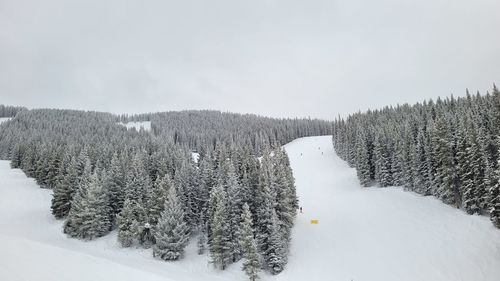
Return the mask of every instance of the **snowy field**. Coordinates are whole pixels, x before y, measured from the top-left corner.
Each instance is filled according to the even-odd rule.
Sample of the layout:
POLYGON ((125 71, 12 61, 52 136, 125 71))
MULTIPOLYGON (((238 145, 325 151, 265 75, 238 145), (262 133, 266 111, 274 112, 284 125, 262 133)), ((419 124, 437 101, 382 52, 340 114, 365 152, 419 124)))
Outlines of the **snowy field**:
POLYGON ((141 121, 140 122, 136 122, 120 123, 117 124, 124 126, 128 129, 132 129, 133 128, 138 131, 140 131, 142 127, 145 131, 151 131, 151 122, 149 121, 141 121))
POLYGON ((9 120, 13 118, 9 117, 1 117, 0 120, 0 124, 9 120))
MULTIPOLYGON (((436 199, 405 192, 398 188, 360 188, 354 170, 350 168, 334 154, 330 137, 312 137, 296 140, 286 146, 295 176, 303 213, 299 215, 294 229, 290 260, 286 270, 278 276, 263 275, 262 280, 341 280, 400 281, 425 280, 434 281, 449 280, 500 281, 500 230, 495 229, 485 217, 471 216, 443 204, 436 199), (309 224, 311 219, 320 220, 318 225, 309 224)), ((38 188, 32 179, 27 179, 20 170, 11 170, 7 161, 0 161, 0 280, 76 281, 89 280, 186 280, 247 280, 237 263, 224 272, 213 270, 206 256, 197 256, 194 243, 188 247, 184 261, 169 263, 152 259, 150 250, 122 249, 116 244, 116 232, 90 243, 67 238, 61 232, 62 222, 55 220, 50 213, 50 191, 38 188)))

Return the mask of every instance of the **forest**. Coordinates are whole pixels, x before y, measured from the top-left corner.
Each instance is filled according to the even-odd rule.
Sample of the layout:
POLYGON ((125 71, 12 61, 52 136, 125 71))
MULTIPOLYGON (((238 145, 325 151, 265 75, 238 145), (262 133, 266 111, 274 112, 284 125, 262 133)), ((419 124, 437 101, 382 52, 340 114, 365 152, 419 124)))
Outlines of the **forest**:
POLYGON ((435 196, 447 204, 462 209, 469 214, 488 215, 495 226, 500 228, 500 99, 500 92, 495 85, 491 93, 471 95, 468 90, 465 97, 432 100, 412 105, 405 104, 351 115, 346 118, 338 118, 334 123, 333 141, 334 147, 338 155, 356 169, 358 178, 363 186, 376 185, 380 187, 393 186, 403 186, 407 190, 427 196, 435 196))
POLYGON ((118 241, 122 247, 152 248, 153 256, 163 260, 177 260, 183 258, 184 249, 190 240, 196 239, 199 254, 209 253, 213 267, 223 270, 229 265, 243 259, 243 269, 251 280, 255 280, 262 269, 274 274, 280 273, 287 264, 292 229, 298 206, 293 176, 288 157, 280 145, 298 137, 331 134, 333 128, 330 122, 306 119, 275 119, 210 111, 196 111, 128 116, 119 116, 107 113, 49 109, 13 110, 7 108, 6 114, 15 118, 0 125, 0 158, 10 160, 12 168, 22 169, 27 176, 34 178, 41 188, 53 189, 51 211, 55 218, 65 221, 62 231, 70 237, 85 240, 92 240, 105 235, 114 230, 118 231, 118 241), (152 132, 129 130, 117 123, 130 120, 152 120, 152 132), (197 151, 199 158, 193 159, 192 151, 197 151))

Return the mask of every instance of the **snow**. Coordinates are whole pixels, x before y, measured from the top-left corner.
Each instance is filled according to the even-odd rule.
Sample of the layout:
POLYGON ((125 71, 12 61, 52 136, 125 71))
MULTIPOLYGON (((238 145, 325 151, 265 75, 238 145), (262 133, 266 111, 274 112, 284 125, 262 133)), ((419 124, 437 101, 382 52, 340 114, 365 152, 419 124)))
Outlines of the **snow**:
MULTIPOLYGON (((262 274, 262 280, 368 280, 372 281, 453 280, 500 281, 500 230, 495 229, 486 217, 468 215, 461 211, 445 205, 432 197, 424 197, 395 188, 360 188, 355 172, 334 154, 330 137, 312 137, 300 139, 286 145, 294 172, 303 213, 299 214, 294 230, 289 264, 283 273, 277 276, 262 274), (319 225, 310 225, 310 219, 319 219, 319 225)), ((177 262, 164 262, 152 258, 151 250, 123 249, 116 244, 116 232, 90 243, 68 238, 61 232, 62 222, 54 219, 50 213, 51 191, 39 188, 32 179, 28 179, 20 170, 10 169, 7 161, 0 162, 0 280, 51 280, 146 280, 186 281, 199 280, 247 280, 241 269, 241 263, 233 265, 223 272, 213 269, 206 256, 196 255, 196 238, 188 247, 184 260, 177 262)))
POLYGON ((0 124, 2 124, 4 122, 8 121, 12 119, 12 117, 9 117, 5 118, 7 117, 3 117, 1 118, 0 119, 0 124))
POLYGON ((396 188, 361 188, 357 179, 355 170, 351 168, 334 153, 330 137, 311 137, 297 140, 287 145, 286 149, 290 156, 303 213, 299 215, 294 230, 290 261, 286 271, 280 276, 281 280, 368 280, 373 281, 420 280, 471 280, 496 281, 500 280, 500 230, 494 228, 487 217, 470 216, 431 197, 425 197, 396 188), (319 219, 319 225, 310 225, 310 219, 319 219))
POLYGON ((200 155, 199 153, 193 152, 192 153, 192 158, 195 163, 199 163, 198 162, 200 155))
POLYGON ((137 122, 119 123, 117 124, 124 126, 128 129, 132 129, 133 128, 138 131, 142 130, 141 129, 141 128, 148 132, 151 131, 151 122, 149 121, 139 121, 137 122))

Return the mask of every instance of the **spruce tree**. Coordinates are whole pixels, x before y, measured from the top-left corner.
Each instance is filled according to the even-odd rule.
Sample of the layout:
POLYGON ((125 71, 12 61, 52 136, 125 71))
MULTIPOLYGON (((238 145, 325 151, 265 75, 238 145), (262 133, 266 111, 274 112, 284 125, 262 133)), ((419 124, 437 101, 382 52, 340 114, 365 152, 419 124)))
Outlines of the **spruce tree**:
POLYGON ((137 233, 134 232, 138 227, 139 222, 138 221, 143 214, 139 211, 141 210, 136 206, 136 202, 130 199, 126 199, 123 207, 121 213, 117 216, 118 234, 118 241, 122 247, 131 247, 135 242, 137 238, 137 233))
POLYGON ((265 255, 266 265, 271 274, 275 275, 281 273, 284 269, 287 262, 287 256, 286 242, 283 238, 280 231, 279 226, 279 222, 275 212, 273 210, 272 219, 272 223, 270 227, 270 235, 268 239, 267 249, 265 251, 265 255))
POLYGON ((148 196, 147 207, 149 222, 154 226, 157 224, 162 212, 163 212, 165 206, 165 202, 169 191, 172 187, 172 182, 169 175, 167 174, 162 177, 158 176, 158 177, 153 184, 153 187, 150 191, 150 195, 148 196))
POLYGON ((361 185, 366 187, 371 185, 374 179, 374 176, 372 172, 373 170, 372 160, 370 150, 370 145, 369 141, 364 133, 360 133, 357 144, 357 152, 358 152, 356 160, 356 167, 358 178, 360 181, 361 185))
POLYGON ((240 238, 244 261, 243 262, 243 270, 247 275, 251 281, 254 281, 259 278, 258 274, 261 266, 260 262, 260 258, 258 253, 257 244, 254 236, 252 216, 249 207, 246 202, 243 206, 242 218, 240 226, 240 238))
POLYGON ((210 241, 209 246, 211 259, 215 267, 225 270, 232 260, 233 256, 232 255, 233 243, 231 237, 231 231, 228 210, 228 201, 226 192, 222 186, 223 185, 217 185, 217 187, 213 188, 211 195, 211 202, 213 204, 213 216, 210 220, 210 241))
POLYGON ((64 226, 64 233, 68 234, 74 237, 78 237, 80 232, 80 227, 84 222, 82 221, 81 214, 83 214, 86 207, 84 204, 87 196, 92 175, 92 169, 90 159, 87 158, 83 171, 81 175, 78 180, 78 186, 74 196, 71 202, 71 206, 66 220, 64 226))
POLYGON ((125 176, 120 158, 117 153, 114 153, 111 161, 108 175, 109 177, 108 187, 109 189, 109 200, 110 206, 114 215, 116 215, 120 213, 124 203, 126 191, 126 181, 125 176))
POLYGON ((53 197, 51 201, 51 207, 52 213, 57 219, 61 219, 66 217, 70 210, 71 206, 71 202, 74 194, 77 189, 78 183, 78 177, 76 167, 76 161, 73 156, 68 166, 64 169, 66 173, 61 181, 57 183, 53 191, 53 197))
POLYGON ((68 217, 68 222, 71 226, 70 231, 66 232, 71 236, 87 240, 92 240, 108 233, 111 228, 111 223, 109 220, 109 209, 107 199, 107 195, 98 177, 98 173, 96 170, 87 181, 86 178, 78 191, 78 195, 75 199, 74 203, 77 208, 72 208, 68 217))
POLYGON ((151 185, 149 176, 144 166, 143 153, 137 151, 131 165, 131 169, 127 177, 127 181, 126 186, 127 190, 125 202, 121 213, 117 216, 118 230, 118 239, 123 247, 129 247, 135 243, 141 244, 145 242, 147 248, 149 245, 149 241, 143 240, 144 236, 149 234, 151 229, 148 220, 148 216, 146 200, 151 185))
POLYGON ((456 175, 455 173, 454 158, 452 146, 452 141, 448 125, 446 124, 447 120, 443 117, 440 117, 436 124, 434 139, 434 144, 436 163, 437 165, 435 182, 437 195, 441 200, 447 204, 456 206, 460 204, 459 200, 456 199, 459 195, 456 189, 455 180, 456 175))
POLYGON ((175 188, 169 188, 167 199, 166 199, 164 208, 155 230, 155 237, 156 243, 153 249, 153 254, 154 256, 164 260, 179 260, 183 255, 185 246, 187 245, 189 237, 189 228, 185 221, 184 212, 175 188))
MULTIPOLYGON (((489 191, 490 201, 490 219, 494 225, 498 228, 500 228, 500 170, 497 170, 495 174, 496 176, 495 185, 491 187, 489 191)), ((500 158, 499 160, 499 167, 500 165, 500 158)))

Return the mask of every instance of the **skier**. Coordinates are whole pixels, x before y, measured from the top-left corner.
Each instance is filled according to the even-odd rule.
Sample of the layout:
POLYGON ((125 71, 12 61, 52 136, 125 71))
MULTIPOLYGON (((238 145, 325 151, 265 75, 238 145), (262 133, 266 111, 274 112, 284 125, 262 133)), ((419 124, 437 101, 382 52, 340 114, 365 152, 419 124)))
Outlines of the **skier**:
POLYGON ((298 208, 300 209, 300 213, 302 213, 302 207, 298 208))

